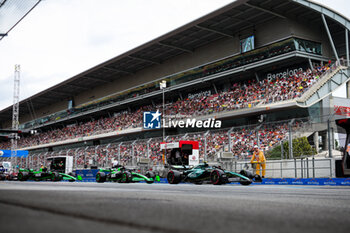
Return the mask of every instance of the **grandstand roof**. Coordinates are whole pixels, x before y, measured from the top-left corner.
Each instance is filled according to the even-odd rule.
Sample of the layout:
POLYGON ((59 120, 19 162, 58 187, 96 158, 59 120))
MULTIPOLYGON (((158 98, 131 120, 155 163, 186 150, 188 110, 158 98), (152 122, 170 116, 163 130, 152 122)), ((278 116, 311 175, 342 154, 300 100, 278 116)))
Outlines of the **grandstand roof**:
POLYGON ((0 0, 0 40, 2 40, 25 16, 39 4, 41 0, 9 0, 11 1, 5 0, 0 0))
MULTIPOLYGON (((148 67, 158 65, 171 58, 186 53, 192 53, 198 48, 223 38, 237 36, 243 29, 253 28, 258 25, 275 18, 287 18, 302 23, 320 25, 324 26, 320 14, 322 13, 328 17, 328 25, 333 36, 336 44, 344 44, 343 39, 338 38, 344 35, 344 28, 350 29, 350 23, 349 19, 334 11, 319 4, 304 0, 237 0, 213 12, 168 33, 138 47, 94 67, 50 88, 43 91, 20 102, 20 114, 29 114, 29 104, 35 109, 69 98, 77 94, 91 89, 97 86, 114 81, 125 75, 133 74, 148 67)), ((0 120, 9 120, 11 114, 12 106, 0 111, 0 120)))

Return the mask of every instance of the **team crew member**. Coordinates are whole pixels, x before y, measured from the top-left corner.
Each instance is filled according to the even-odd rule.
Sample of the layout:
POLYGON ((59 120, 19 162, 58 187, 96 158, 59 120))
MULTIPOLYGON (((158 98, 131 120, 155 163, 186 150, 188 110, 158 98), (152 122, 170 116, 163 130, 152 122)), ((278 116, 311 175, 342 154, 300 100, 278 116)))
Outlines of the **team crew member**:
POLYGON ((260 165, 262 169, 262 178, 266 177, 265 176, 266 163, 266 159, 263 152, 260 150, 259 149, 257 145, 255 145, 254 148, 254 153, 253 153, 251 161, 250 161, 252 165, 255 164, 256 164, 256 174, 259 175, 260 175, 260 165))
POLYGON ((114 160, 112 164, 112 168, 116 168, 121 167, 121 166, 118 161, 119 160, 114 160))

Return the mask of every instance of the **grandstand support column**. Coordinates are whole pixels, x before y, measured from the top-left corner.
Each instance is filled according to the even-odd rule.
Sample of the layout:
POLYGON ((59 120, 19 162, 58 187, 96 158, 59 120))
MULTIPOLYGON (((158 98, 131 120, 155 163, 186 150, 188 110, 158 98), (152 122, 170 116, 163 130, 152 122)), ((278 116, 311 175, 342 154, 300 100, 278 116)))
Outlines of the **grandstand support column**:
MULTIPOLYGON (((164 123, 165 121, 165 113, 164 115, 165 111, 164 108, 165 110, 165 103, 164 88, 162 91, 163 103, 162 113, 163 111, 162 115, 163 117, 163 121, 164 123)), ((163 141, 164 141, 165 135, 165 125, 163 122, 163 141)))
POLYGON ((317 131, 316 131, 313 136, 314 145, 317 153, 319 152, 319 139, 318 141, 319 136, 319 132, 317 131))
POLYGON ((215 94, 218 94, 217 88, 214 82, 213 84, 212 84, 215 91, 215 94))
POLYGON ((335 111, 333 111, 333 113, 328 117, 327 122, 327 142, 329 154, 330 159, 331 158, 333 157, 332 153, 333 147, 333 142, 332 144, 334 136, 333 133, 333 128, 331 126, 331 121, 332 117, 334 122, 334 120, 333 116, 335 115, 335 111))
POLYGON ((71 149, 68 149, 66 152, 66 156, 69 156, 69 151, 70 153, 71 149))
POLYGON ((206 131, 206 134, 205 132, 203 136, 204 138, 204 161, 207 161, 208 157, 207 159, 207 135, 208 135, 210 131, 208 131, 210 130, 206 131))
POLYGON ((121 158, 121 147, 123 143, 122 141, 120 144, 119 142, 118 149, 118 161, 120 164, 121 158))
POLYGON ((311 71, 312 70, 314 69, 312 63, 311 59, 309 57, 308 59, 311 71))
POLYGON ((257 144, 259 148, 260 149, 261 149, 260 146, 260 140, 259 131, 262 126, 261 124, 259 125, 254 129, 256 136, 257 140, 257 144))
POLYGON ((39 170, 41 166, 41 162, 40 159, 41 153, 40 153, 38 154, 37 155, 37 165, 36 163, 37 167, 37 170, 39 170))
POLYGON ((349 56, 349 44, 348 33, 349 33, 348 29, 345 29, 345 34, 346 50, 346 66, 349 66, 350 65, 349 56))
POLYGON ((86 152, 89 147, 87 146, 84 151, 84 168, 86 164, 86 152))
MULTIPOLYGON (((12 129, 16 131, 18 131, 19 127, 19 101, 20 81, 20 65, 16 64, 18 65, 15 65, 14 82, 13 97, 13 104, 12 125, 12 129)), ((17 145, 18 133, 13 133, 13 136, 11 140, 11 160, 12 166, 16 167, 17 163, 17 145)))
POLYGON ((330 126, 330 119, 328 119, 327 122, 327 142, 328 146, 329 158, 330 158, 334 157, 332 155, 332 148, 331 139, 332 141, 331 136, 331 132, 332 130, 330 126))
POLYGON ((98 144, 95 148, 95 152, 93 164, 96 166, 98 166, 97 149, 98 151, 99 146, 98 144))
POLYGON ((77 165, 78 155, 80 148, 77 148, 74 153, 74 168, 77 169, 77 165))
POLYGON ((322 19, 327 33, 332 49, 338 63, 339 64, 340 64, 339 61, 338 53, 337 53, 332 37, 329 29, 328 26, 326 19, 324 15, 325 14, 321 14, 322 19))
POLYGON ((164 143, 165 133, 165 92, 166 84, 166 80, 162 80, 162 82, 160 82, 160 88, 162 91, 162 96, 163 102, 162 107, 163 105, 162 110, 162 114, 163 122, 162 126, 163 130, 163 136, 162 138, 164 143))
POLYGON ((232 141, 231 134, 234 129, 234 127, 232 127, 228 132, 228 141, 229 139, 228 147, 229 145, 228 151, 231 152, 232 150, 232 141))
POLYGON ((289 137, 289 159, 293 159, 294 158, 293 153, 292 135, 292 124, 294 123, 295 119, 293 119, 288 123, 289 137))
POLYGON ((132 166, 136 165, 135 164, 135 145, 137 141, 138 140, 136 140, 132 142, 132 159, 131 157, 132 161, 132 166))
POLYGON ((103 167, 107 167, 106 166, 108 167, 108 159, 110 156, 109 147, 110 149, 111 143, 109 143, 106 147, 106 153, 103 165, 103 167))
POLYGON ((152 140, 152 138, 150 138, 147 142, 147 158, 150 158, 150 150, 149 152, 150 148, 150 144, 152 140))
POLYGON ((44 165, 46 168, 47 164, 46 165, 47 156, 48 152, 47 151, 44 155, 44 165))

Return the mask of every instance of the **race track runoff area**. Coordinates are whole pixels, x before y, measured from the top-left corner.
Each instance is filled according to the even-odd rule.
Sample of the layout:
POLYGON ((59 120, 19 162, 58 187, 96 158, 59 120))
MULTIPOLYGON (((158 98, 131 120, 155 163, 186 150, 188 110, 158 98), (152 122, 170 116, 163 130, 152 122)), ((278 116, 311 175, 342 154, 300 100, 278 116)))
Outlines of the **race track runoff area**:
POLYGON ((137 183, 133 184, 105 183, 101 184, 97 183, 39 182, 0 182, 0 207, 2 211, 0 216, 1 232, 94 232, 189 232, 263 232, 349 232, 348 224, 350 217, 350 186, 325 186, 253 185, 249 186, 233 185, 224 185, 220 186, 183 184, 178 185, 137 183))

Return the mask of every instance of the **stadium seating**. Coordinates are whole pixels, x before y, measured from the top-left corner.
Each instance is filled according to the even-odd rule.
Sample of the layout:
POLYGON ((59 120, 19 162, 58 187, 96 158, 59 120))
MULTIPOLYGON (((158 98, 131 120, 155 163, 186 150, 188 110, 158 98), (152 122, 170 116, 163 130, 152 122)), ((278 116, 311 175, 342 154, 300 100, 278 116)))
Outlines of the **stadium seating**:
MULTIPOLYGON (((216 94, 207 95, 181 100, 167 104, 165 111, 166 115, 172 115, 181 114, 195 116, 206 115, 226 111, 231 111, 244 108, 251 108, 260 103, 266 104, 298 98, 312 85, 317 81, 324 71, 328 69, 328 66, 319 67, 314 70, 310 70, 288 77, 284 77, 273 80, 269 80, 265 79, 260 81, 254 79, 243 82, 234 83, 230 89, 226 91, 222 91, 216 94)), ((20 148, 37 145, 46 144, 69 139, 101 134, 113 131, 119 131, 130 128, 142 127, 142 112, 153 110, 156 108, 162 110, 161 106, 154 107, 149 105, 132 112, 127 111, 118 112, 112 117, 103 118, 85 123, 70 125, 63 128, 39 133, 36 135, 22 138, 17 142, 20 148)), ((0 148, 5 149, 11 148, 9 142, 0 144, 0 148)))
MULTIPOLYGON (((286 140, 288 135, 288 122, 275 122, 262 124, 260 128, 255 125, 248 127, 238 127, 233 130, 225 129, 181 135, 168 136, 166 139, 167 142, 174 142, 182 140, 192 140, 199 141, 200 159, 204 160, 205 150, 207 157, 207 161, 216 161, 218 152, 229 151, 229 131, 231 139, 231 150, 237 160, 247 160, 252 153, 254 145, 258 144, 257 139, 259 137, 259 143, 262 150, 267 151, 271 149, 282 141, 286 140)), ((151 166, 157 166, 163 162, 160 147, 161 138, 152 138, 152 139, 113 143, 105 145, 91 146, 51 152, 44 152, 30 155, 30 167, 39 168, 40 164, 44 164, 45 158, 52 156, 56 156, 69 155, 74 156, 74 167, 79 168, 90 167, 91 164, 97 164, 98 167, 112 167, 112 160, 117 160, 124 165, 137 165, 138 158, 150 158, 151 166)), ((304 127, 304 119, 293 122, 293 132, 304 127)), ((25 160, 20 163, 24 164, 25 160)))

